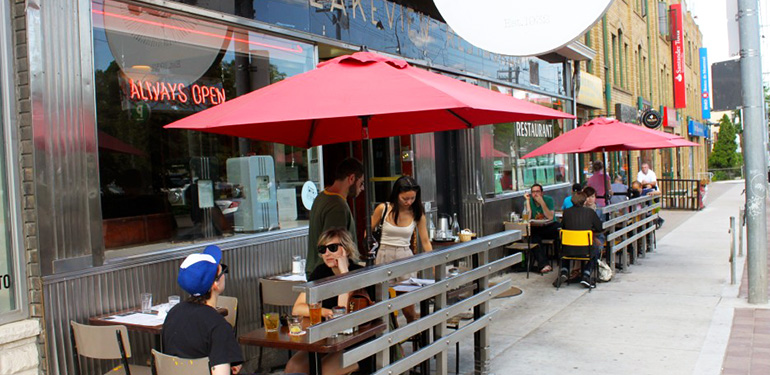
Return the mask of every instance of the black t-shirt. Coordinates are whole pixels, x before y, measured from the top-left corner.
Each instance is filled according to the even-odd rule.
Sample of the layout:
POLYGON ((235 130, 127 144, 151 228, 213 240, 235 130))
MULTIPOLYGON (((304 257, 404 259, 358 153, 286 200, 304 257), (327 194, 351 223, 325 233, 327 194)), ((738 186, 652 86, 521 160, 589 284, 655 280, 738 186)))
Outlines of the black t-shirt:
POLYGON ((189 359, 208 357, 210 366, 225 364, 237 365, 244 362, 242 352, 231 326, 215 309, 207 305, 188 302, 183 302, 178 304, 170 310, 165 320, 162 332, 163 350, 165 354, 189 359))
MULTIPOLYGON (((308 281, 313 281, 322 279, 328 277, 334 276, 333 270, 326 265, 323 261, 322 263, 317 266, 308 278, 308 281)), ((333 297, 327 299, 322 302, 322 308, 332 309, 338 305, 338 297, 333 297)), ((350 272, 352 271, 363 268, 363 267, 355 263, 350 262, 348 267, 350 272)), ((373 296, 373 292, 372 292, 367 289, 371 297, 373 296)))
POLYGON ((596 212, 592 208, 573 206, 563 211, 562 222, 562 228, 568 230, 591 230, 600 233, 603 231, 602 224, 596 212))

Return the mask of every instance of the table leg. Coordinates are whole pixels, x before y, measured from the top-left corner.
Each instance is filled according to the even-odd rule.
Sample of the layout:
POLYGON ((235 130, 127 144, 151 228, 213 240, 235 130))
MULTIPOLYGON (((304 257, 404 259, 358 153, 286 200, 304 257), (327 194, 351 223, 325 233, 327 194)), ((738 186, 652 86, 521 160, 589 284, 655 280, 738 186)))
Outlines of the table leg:
POLYGON ((309 375, 321 375, 322 373, 321 358, 321 354, 314 352, 308 352, 309 364, 309 375))

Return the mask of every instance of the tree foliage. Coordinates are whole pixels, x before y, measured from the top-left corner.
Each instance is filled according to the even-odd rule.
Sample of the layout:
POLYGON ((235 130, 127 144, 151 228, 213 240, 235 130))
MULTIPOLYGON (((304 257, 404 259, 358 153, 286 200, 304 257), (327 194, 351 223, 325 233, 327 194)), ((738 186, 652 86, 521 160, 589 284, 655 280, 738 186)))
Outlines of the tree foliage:
POLYGON ((717 141, 709 158, 709 168, 714 169, 724 169, 740 167, 742 160, 741 155, 736 152, 737 146, 735 141, 736 133, 736 129, 734 125, 727 115, 724 115, 719 123, 719 131, 717 141))

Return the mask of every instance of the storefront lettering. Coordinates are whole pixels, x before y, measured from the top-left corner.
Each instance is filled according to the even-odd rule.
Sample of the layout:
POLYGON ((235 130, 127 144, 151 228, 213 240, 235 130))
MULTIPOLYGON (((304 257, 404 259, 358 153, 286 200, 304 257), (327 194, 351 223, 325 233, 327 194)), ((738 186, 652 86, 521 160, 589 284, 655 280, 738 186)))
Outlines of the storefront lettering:
POLYGON ((161 81, 151 82, 146 81, 129 79, 129 96, 131 100, 150 102, 170 102, 187 103, 191 101, 197 105, 214 105, 219 104, 225 101, 226 97, 224 88, 213 86, 194 84, 189 87, 182 83, 170 83, 161 81))
POLYGON ((516 137, 532 137, 549 138, 553 138, 553 124, 540 123, 524 122, 516 123, 516 137))
POLYGON ((0 290, 4 289, 8 290, 11 289, 12 284, 12 280, 11 275, 7 274, 0 276, 0 290))

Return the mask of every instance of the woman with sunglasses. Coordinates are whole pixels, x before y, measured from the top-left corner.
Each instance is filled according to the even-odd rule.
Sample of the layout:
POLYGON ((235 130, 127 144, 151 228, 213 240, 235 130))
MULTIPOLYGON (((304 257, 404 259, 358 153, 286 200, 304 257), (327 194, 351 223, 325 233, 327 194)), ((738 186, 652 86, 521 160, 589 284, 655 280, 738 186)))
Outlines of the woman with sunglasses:
MULTIPOLYGON (((333 228, 321 233, 318 242, 318 251, 323 262, 317 266, 307 279, 313 281, 332 276, 343 274, 363 267, 357 263, 361 260, 360 254, 350 234, 343 228, 333 228)), ((326 354, 322 360, 322 374, 348 374, 354 371, 359 371, 364 374, 373 372, 373 363, 372 358, 368 358, 346 368, 340 368, 341 352, 326 354)), ((288 362, 284 373, 309 373, 308 352, 297 352, 288 362)), ((346 293, 322 301, 322 316, 326 318, 332 318, 332 308, 339 306, 348 306, 348 299, 351 293, 346 293)), ((305 293, 300 293, 292 309, 292 314, 298 316, 309 317, 310 313, 306 300, 305 293)), ((368 291, 371 299, 372 292, 368 291)))
MULTIPOLYGON (((417 233, 424 251, 432 251, 432 247, 428 233, 427 222, 421 198, 420 187, 412 176, 401 176, 394 184, 388 202, 378 205, 375 209, 371 219, 372 231, 382 223, 382 233, 379 247, 374 264, 381 264, 415 255, 412 250, 413 236, 417 233)), ((414 306, 409 306, 403 309, 404 315, 409 323, 419 318, 414 306)), ((402 281, 416 275, 408 274, 397 277, 397 281, 402 281)))

